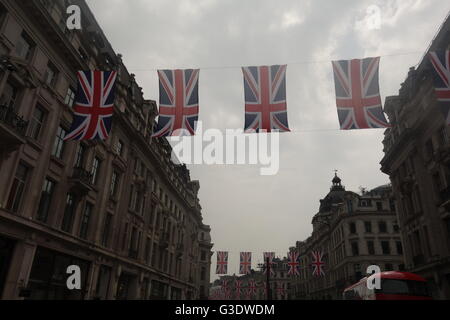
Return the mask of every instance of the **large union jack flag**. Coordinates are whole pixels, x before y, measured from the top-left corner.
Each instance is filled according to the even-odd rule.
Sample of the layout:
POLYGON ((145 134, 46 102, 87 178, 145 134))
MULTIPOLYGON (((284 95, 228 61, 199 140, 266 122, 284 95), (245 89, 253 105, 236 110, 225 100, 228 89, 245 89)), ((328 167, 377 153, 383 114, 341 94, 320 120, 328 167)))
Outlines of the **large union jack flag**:
POLYGON ((435 71, 434 76, 434 82, 436 98, 440 103, 443 112, 446 119, 447 124, 450 125, 450 50, 444 51, 430 52, 430 59, 435 71))
POLYGON ((251 252, 241 252, 240 255, 240 269, 239 273, 242 274, 249 274, 251 271, 251 252))
POLYGON ((243 67, 245 99, 245 132, 258 132, 262 131, 269 132, 276 130, 282 132, 289 132, 287 113, 286 90, 286 71, 287 65, 274 65, 270 66, 257 66, 243 67))
POLYGON ((313 251, 312 254, 312 259, 313 275, 317 276, 321 276, 325 275, 324 270, 324 264, 323 257, 323 253, 318 251, 313 251))
POLYGON ((198 82, 199 78, 199 69, 188 69, 184 70, 158 70, 159 79, 160 101, 158 125, 153 134, 154 137, 162 137, 174 135, 194 135, 199 111, 198 82))
POLYGON ((78 87, 73 108, 74 112, 74 117, 71 128, 64 140, 107 140, 111 127, 113 111, 113 107, 115 98, 115 88, 117 73, 116 71, 80 71, 77 73, 78 83, 78 87))
POLYGON ((382 109, 382 104, 380 95, 378 75, 379 73, 379 57, 373 58, 335 61, 332 62, 335 82, 337 108, 341 130, 376 128, 385 128, 389 126, 382 109))
POLYGON ((273 260, 275 257, 275 253, 273 252, 265 252, 263 253, 264 263, 263 273, 266 274, 267 272, 267 267, 270 267, 270 271, 271 275, 274 275, 275 273, 273 266, 274 265, 273 260), (268 261, 268 266, 267 264, 268 261))
POLYGON ((217 259, 216 274, 227 274, 228 258, 228 252, 220 251, 218 252, 217 253, 217 259))
POLYGON ((291 275, 299 275, 299 268, 300 264, 299 253, 295 251, 292 251, 288 253, 288 262, 287 264, 289 268, 288 270, 288 274, 291 275))

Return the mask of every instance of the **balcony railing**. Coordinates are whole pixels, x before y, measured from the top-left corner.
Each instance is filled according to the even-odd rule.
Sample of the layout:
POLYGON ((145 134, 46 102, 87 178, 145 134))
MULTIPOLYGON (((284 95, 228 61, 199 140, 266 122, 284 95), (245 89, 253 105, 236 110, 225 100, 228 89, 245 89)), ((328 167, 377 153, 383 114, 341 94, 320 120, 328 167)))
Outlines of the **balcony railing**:
POLYGON ((87 184, 91 184, 92 178, 92 174, 83 168, 77 167, 75 169, 74 167, 72 178, 78 180, 82 181, 82 182, 87 184))
POLYGON ((0 123, 7 125, 8 127, 12 129, 17 133, 23 136, 25 136, 28 125, 28 121, 24 121, 23 117, 19 116, 18 115, 13 108, 4 105, 0 105, 0 123))

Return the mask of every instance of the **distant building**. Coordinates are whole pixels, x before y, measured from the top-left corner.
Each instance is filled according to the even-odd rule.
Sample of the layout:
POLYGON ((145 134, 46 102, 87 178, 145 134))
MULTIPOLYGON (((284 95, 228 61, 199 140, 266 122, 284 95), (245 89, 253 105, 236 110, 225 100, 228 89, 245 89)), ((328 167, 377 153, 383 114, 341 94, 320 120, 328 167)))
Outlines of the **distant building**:
MULTIPOLYGON (((389 175, 398 207, 398 218, 405 247, 406 270, 419 274, 428 280, 435 298, 450 299, 450 130, 438 105, 435 97, 432 78, 433 70, 427 54, 417 68, 412 67, 397 96, 386 97, 385 110, 393 127, 386 130, 383 143, 385 155, 381 162, 383 172, 389 175)), ((446 19, 428 51, 450 49, 450 19, 446 19)))
POLYGON ((199 182, 191 180, 187 167, 171 162, 171 147, 166 139, 152 139, 151 135, 157 111, 156 102, 144 99, 142 91, 117 54, 113 50, 85 1, 69 1, 80 6, 83 15, 81 31, 70 31, 65 28, 67 1, 0 0, 0 298, 7 299, 195 299, 207 297, 212 244, 209 226, 204 225, 198 197, 199 182), (77 70, 108 70, 118 70, 117 91, 111 136, 105 141, 64 142, 64 137, 72 123, 77 70), (66 270, 70 264, 81 267, 82 289, 70 291, 66 286, 66 270))
POLYGON ((320 202, 319 212, 312 218, 313 230, 312 234, 306 241, 300 241, 289 250, 297 250, 300 254, 300 275, 291 280, 290 297, 297 299, 341 299, 343 291, 346 287, 358 281, 366 275, 366 270, 369 265, 378 265, 382 271, 397 270, 404 270, 404 265, 402 243, 396 218, 395 207, 390 186, 382 186, 368 192, 360 194, 346 190, 337 174, 333 179, 331 190, 320 202), (323 252, 324 270, 325 276, 313 276, 311 267, 313 250, 323 252))

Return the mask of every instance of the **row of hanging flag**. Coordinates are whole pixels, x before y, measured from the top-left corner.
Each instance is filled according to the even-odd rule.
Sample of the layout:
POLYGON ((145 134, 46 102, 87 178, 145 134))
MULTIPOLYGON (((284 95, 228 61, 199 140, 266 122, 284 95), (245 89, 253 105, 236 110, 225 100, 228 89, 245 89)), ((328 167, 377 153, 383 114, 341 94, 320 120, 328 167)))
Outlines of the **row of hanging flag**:
MULTIPOLYGON (((379 69, 380 57, 334 61, 332 63, 335 85, 337 111, 341 130, 390 127, 383 112, 379 86, 379 69)), ((286 93, 286 75, 287 65, 243 67, 245 102, 245 132, 289 132, 286 93)), ((74 120, 65 140, 104 140, 108 138, 111 129, 117 71, 79 71, 78 76, 78 86, 74 106, 74 120)), ((159 117, 156 129, 153 133, 154 138, 181 134, 194 135, 199 115, 199 69, 186 69, 184 70, 158 70, 160 96, 159 117)), ((450 126, 450 51, 430 52, 430 60, 434 70, 435 94, 450 126)))
MULTIPOLYGON (((249 299, 255 298, 259 291, 265 294, 267 291, 267 283, 263 282, 259 283, 253 279, 249 279, 246 284, 243 280, 234 280, 234 287, 229 285, 229 280, 224 279, 226 280, 222 280, 221 286, 219 290, 212 291, 211 296, 208 298, 211 300, 230 300, 233 296, 233 290, 235 293, 234 297, 237 299, 243 296, 249 299)), ((275 289, 276 293, 281 296, 287 296, 287 291, 283 282, 277 282, 275 289)))
MULTIPOLYGON (((288 275, 295 276, 300 275, 300 257, 299 253, 295 251, 290 251, 287 256, 287 261, 286 265, 288 269, 288 275)), ((312 269, 312 274, 315 276, 325 276, 324 268, 325 264, 323 260, 323 253, 319 251, 312 251, 312 261, 311 265, 312 269)), ((216 274, 223 275, 228 273, 228 251, 219 251, 215 253, 217 257, 216 268, 216 274)), ((252 257, 252 252, 240 252, 239 274, 243 274, 246 275, 251 273, 252 257)), ((275 271, 272 266, 277 263, 274 262, 275 254, 274 252, 264 252, 263 255, 264 261, 262 271, 263 269, 263 274, 267 274, 267 269, 269 269, 272 276, 275 275, 275 271)))

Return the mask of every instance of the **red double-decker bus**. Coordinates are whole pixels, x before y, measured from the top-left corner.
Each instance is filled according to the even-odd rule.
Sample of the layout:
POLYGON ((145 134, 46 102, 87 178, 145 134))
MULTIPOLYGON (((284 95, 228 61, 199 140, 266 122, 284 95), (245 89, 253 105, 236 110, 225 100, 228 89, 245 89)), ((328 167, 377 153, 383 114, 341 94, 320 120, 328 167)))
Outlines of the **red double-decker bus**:
POLYGON ((431 296, 427 287, 427 282, 424 278, 412 273, 391 271, 389 272, 382 272, 371 275, 362 279, 357 283, 345 289, 343 293, 343 299, 346 300, 432 300, 431 296), (366 282, 374 279, 372 278, 380 278, 381 282, 381 289, 369 289, 366 282))

